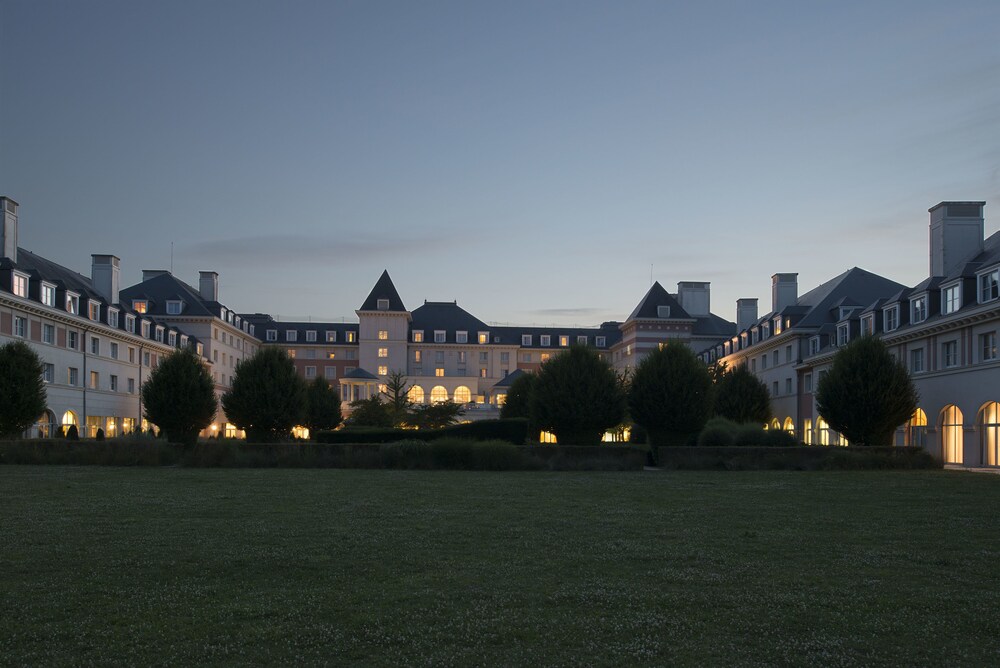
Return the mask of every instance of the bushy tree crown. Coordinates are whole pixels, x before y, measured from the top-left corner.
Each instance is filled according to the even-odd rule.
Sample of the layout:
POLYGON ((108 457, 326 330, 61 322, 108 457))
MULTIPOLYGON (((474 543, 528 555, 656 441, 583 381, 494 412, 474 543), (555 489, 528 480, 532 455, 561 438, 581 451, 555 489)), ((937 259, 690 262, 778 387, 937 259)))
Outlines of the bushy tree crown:
POLYGON ((257 353, 238 364, 232 386, 222 397, 222 406, 229 420, 246 431, 248 441, 269 442, 287 438, 293 427, 302 422, 305 416, 306 394, 305 382, 298 376, 292 360, 284 350, 273 346, 261 347, 257 353))
POLYGON ((704 426, 710 416, 712 408, 712 382, 708 369, 684 343, 669 342, 663 347, 653 351, 641 361, 632 377, 628 396, 629 412, 633 421, 645 429, 652 445, 682 445, 690 441, 704 426))
POLYGON ((46 410, 47 395, 43 378, 43 368, 41 359, 24 341, 13 341, 0 347, 0 437, 16 437, 33 425, 46 410))
POLYGON ((771 419, 770 396, 764 383, 759 379, 744 364, 723 372, 717 378, 714 395, 714 413, 718 416, 742 424, 750 423, 762 426, 771 419))
POLYGON ((193 444, 197 439, 198 433, 212 422, 218 407, 213 381, 204 363, 190 348, 182 348, 163 358, 141 388, 144 416, 151 422, 159 427, 171 442, 187 445, 193 444))

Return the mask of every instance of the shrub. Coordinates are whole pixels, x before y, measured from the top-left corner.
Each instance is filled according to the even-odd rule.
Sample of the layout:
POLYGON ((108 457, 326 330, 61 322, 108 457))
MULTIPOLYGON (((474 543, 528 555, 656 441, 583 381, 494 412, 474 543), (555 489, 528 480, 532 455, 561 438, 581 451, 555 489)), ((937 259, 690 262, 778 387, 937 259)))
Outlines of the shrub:
POLYGON ((72 424, 67 427, 65 436, 66 440, 73 441, 79 441, 79 430, 75 424, 72 424))
POLYGON ((633 375, 628 396, 629 411, 633 421, 644 428, 653 446, 686 444, 694 440, 709 418, 712 406, 712 382, 707 368, 697 358, 691 349, 683 343, 669 342, 663 348, 653 351, 642 360, 633 375))
POLYGON ((304 381, 298 376, 293 363, 285 350, 272 346, 265 346, 252 356, 238 363, 231 388, 222 396, 222 404, 228 419, 246 432, 248 441, 255 442, 271 442, 288 437, 293 426, 301 423, 305 413, 306 390, 304 381))
POLYGON ((839 432, 853 444, 868 446, 877 445, 890 445, 896 428, 908 420, 916 409, 918 396, 908 371, 902 362, 893 358, 884 342, 873 336, 861 336, 837 351, 829 371, 821 377, 817 389, 816 400, 818 413, 824 418, 832 429, 839 432))
POLYGON ((449 400, 445 401, 419 405, 413 408, 406 420, 407 423, 419 429, 440 429, 454 424, 464 412, 464 407, 449 400))
POLYGON ((204 363, 190 348, 182 348, 163 358, 141 388, 144 414, 149 421, 157 425, 170 441, 191 446, 197 439, 198 433, 212 422, 218 407, 213 381, 204 363))
POLYGON ((416 438, 423 442, 429 441, 444 437, 457 437, 474 440, 500 440, 517 445, 523 444, 527 438, 528 428, 527 419, 500 419, 498 420, 485 420, 450 426, 442 429, 428 430, 381 429, 375 428, 351 427, 336 431, 320 432, 313 437, 317 441, 327 443, 387 443, 416 438))
POLYGON ((105 439, 105 433, 103 429, 102 428, 98 428, 98 429, 95 436, 95 440, 98 441, 104 441, 105 439))
POLYGON ((351 412, 346 421, 346 427, 366 427, 392 429, 395 425, 393 412, 389 404, 383 401, 380 396, 376 395, 366 399, 359 399, 350 403, 351 412))
POLYGON ((740 426, 735 423, 723 418, 714 418, 708 422, 699 435, 697 442, 698 446, 709 446, 713 447, 734 445, 735 435, 740 426))
POLYGON ((13 341, 0 347, 0 436, 16 437, 34 424, 45 411, 47 399, 41 359, 24 341, 13 341))

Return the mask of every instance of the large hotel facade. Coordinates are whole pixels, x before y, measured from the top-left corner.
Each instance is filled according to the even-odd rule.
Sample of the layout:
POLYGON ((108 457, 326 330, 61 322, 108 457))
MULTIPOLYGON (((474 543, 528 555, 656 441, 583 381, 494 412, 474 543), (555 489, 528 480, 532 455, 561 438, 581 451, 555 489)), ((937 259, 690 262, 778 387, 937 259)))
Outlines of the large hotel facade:
MULTIPOLYGON (((426 302, 409 309, 385 270, 358 309, 356 323, 280 322, 265 314, 236 311, 220 302, 217 273, 201 271, 196 287, 162 270, 145 270, 140 283, 121 289, 118 257, 94 254, 89 278, 17 247, 18 203, 1 197, 3 257, 0 261, 0 343, 18 339, 28 342, 44 360, 49 406, 32 433, 45 436, 58 425, 77 424, 83 434, 94 436, 99 429, 110 436, 144 427, 139 389, 161 357, 177 347, 190 346, 202 356, 221 396, 230 386, 238 363, 265 344, 286 348, 304 379, 323 376, 340 389, 344 402, 376 395, 390 373, 403 372, 415 403, 451 400, 466 406, 466 419, 495 418, 514 377, 536 371, 547 359, 575 343, 591 346, 619 371, 633 367, 648 353, 668 340, 685 342, 707 363, 746 365, 769 387, 775 418, 769 427, 789 430, 806 443, 843 444, 816 413, 814 388, 840 346, 865 333, 881 336, 910 370, 921 397, 919 409, 897 434, 897 443, 922 445, 949 463, 976 466, 1000 466, 1000 363, 996 343, 1000 324, 1000 233, 984 238, 983 202, 943 202, 930 209, 930 266, 928 279, 911 288, 855 267, 800 295, 796 273, 773 274, 771 309, 761 317, 756 299, 738 300, 736 324, 711 313, 710 283, 683 281, 672 294, 655 282, 626 318, 589 328, 491 326, 453 302, 426 302)), ((221 412, 205 434, 239 434, 221 412)))

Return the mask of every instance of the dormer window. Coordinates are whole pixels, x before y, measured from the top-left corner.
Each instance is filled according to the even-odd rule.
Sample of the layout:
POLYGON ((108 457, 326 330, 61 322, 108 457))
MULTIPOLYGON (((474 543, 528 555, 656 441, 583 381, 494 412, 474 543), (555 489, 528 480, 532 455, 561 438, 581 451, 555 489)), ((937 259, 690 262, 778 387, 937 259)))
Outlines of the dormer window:
POLYGON ((562 347, 567 347, 569 344, 569 337, 565 335, 560 335, 559 338, 559 346, 562 347))
POLYGON ((126 314, 125 321, 125 328, 127 332, 134 334, 135 332, 135 324, 136 320, 134 315, 126 314))
POLYGON ((181 314, 183 307, 183 302, 180 300, 167 300, 166 303, 166 313, 169 315, 177 315, 181 314))
POLYGON ((958 311, 961 305, 960 284, 955 284, 942 289, 942 314, 949 314, 958 311))
POLYGON ((812 355, 818 354, 820 347, 820 336, 815 336, 809 339, 809 354, 812 355))
POLYGON ((595 343, 596 347, 601 348, 606 347, 606 336, 595 336, 595 343))
POLYGON ((767 340, 770 336, 770 323, 763 323, 761 331, 762 340, 767 340))
POLYGON ((424 340, 424 334, 423 330, 412 330, 412 341, 415 343, 422 343, 424 340))
POLYGON ((176 332, 172 331, 168 333, 168 345, 172 347, 176 347, 176 332))
POLYGON ((540 345, 542 346, 546 346, 546 347, 551 345, 551 339, 550 335, 540 335, 540 345))
POLYGON ((1000 267, 979 276, 979 302, 983 303, 1000 298, 1000 267))
POLYGON ((847 307, 843 306, 839 308, 839 315, 838 320, 842 320, 848 317, 853 310, 853 307, 847 307))
POLYGON ((377 299, 377 310, 384 311, 389 310, 389 299, 377 299))
POLYGON ((581 336, 577 336, 576 342, 581 345, 587 345, 588 341, 588 337, 584 335, 579 335, 581 336))
POLYGON ((162 343, 164 340, 164 328, 161 326, 157 326, 155 329, 155 341, 162 343))
POLYGON ((17 297, 28 298, 28 290, 29 280, 28 276, 13 271, 12 291, 17 297))
POLYGON ((204 344, 200 343, 196 343, 196 351, 199 356, 204 356, 204 344))
POLYGON ((141 323, 141 336, 148 339, 150 336, 150 322, 143 320, 141 323))
POLYGON ((528 334, 523 334, 521 337, 521 346, 532 346, 532 335, 528 334))
POLYGON ((306 333, 306 342, 316 342, 317 338, 317 332, 314 330, 307 330, 306 333))
POLYGON ((478 332, 478 344, 489 344, 489 332, 478 332))
POLYGON ((435 330, 434 335, 434 343, 445 343, 446 339, 446 332, 443 330, 435 330))
POLYGON ((911 323, 920 323, 927 319, 927 299, 925 295, 911 299, 910 303, 911 307, 911 323))
POLYGON ((336 330, 326 330, 326 342, 331 343, 336 342, 337 338, 337 334, 336 330))
POLYGON ((777 337, 783 331, 782 326, 782 321, 781 317, 776 317, 774 320, 774 333, 777 337))
POLYGON ((756 344, 758 341, 759 332, 757 328, 753 328, 751 331, 751 344, 756 344))
POLYGON ((100 317, 100 303, 93 300, 88 300, 88 316, 90 320, 95 321, 99 321, 100 317))
POLYGON ((297 330, 286 330, 286 342, 297 342, 297 330))
POLYGON ((658 305, 657 308, 657 318, 670 318, 670 305, 658 305))
POLYGON ((861 335, 870 335, 874 334, 874 317, 871 313, 861 318, 860 325, 861 335))
POLYGON ((897 329, 899 325, 899 306, 894 306, 883 310, 884 324, 884 330, 887 332, 893 331, 897 329))
POLYGON ((456 343, 460 343, 463 344, 468 342, 468 331, 456 331, 456 343))
POLYGON ((119 324, 119 310, 109 307, 107 311, 107 323, 110 327, 117 328, 119 324))
POLYGON ((266 341, 271 342, 276 342, 278 337, 278 332, 274 329, 268 329, 265 334, 266 338, 266 341))
POLYGON ((148 301, 144 300, 133 300, 132 305, 133 310, 137 313, 144 314, 148 312, 148 301))
POLYGON ((185 334, 181 334, 180 341, 180 346, 183 347, 187 347, 189 342, 189 337, 185 334))
POLYGON ((849 341, 849 327, 846 323, 838 326, 837 335, 837 342, 838 346, 846 345, 849 341))
POLYGON ((357 340, 357 331, 351 330, 346 332, 346 342, 351 343, 355 343, 357 340))
POLYGON ((41 284, 40 295, 41 302, 45 305, 51 307, 55 307, 56 293, 56 287, 51 284, 43 283, 41 284))

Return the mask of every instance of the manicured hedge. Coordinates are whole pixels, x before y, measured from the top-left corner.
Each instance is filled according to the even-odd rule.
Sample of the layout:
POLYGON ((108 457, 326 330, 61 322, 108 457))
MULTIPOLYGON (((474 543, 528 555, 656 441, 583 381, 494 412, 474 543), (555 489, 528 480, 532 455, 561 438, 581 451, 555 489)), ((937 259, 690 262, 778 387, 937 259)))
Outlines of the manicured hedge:
POLYGON ((181 462, 182 449, 165 441, 150 438, 97 440, 31 439, 0 442, 0 464, 100 465, 111 466, 152 466, 175 465, 181 462))
POLYGON ((528 433, 528 421, 523 418, 509 418, 507 419, 485 420, 456 425, 440 429, 418 431, 401 429, 355 428, 347 428, 335 431, 325 431, 317 433, 314 438, 317 442, 324 443, 356 444, 361 443, 389 443, 413 439, 427 442, 443 438, 457 438, 471 440, 500 440, 520 446, 526 441, 528 433))
POLYGON ((922 448, 904 447, 844 447, 799 445, 795 447, 721 446, 671 447, 658 448, 658 463, 661 468, 672 470, 851 470, 874 469, 926 469, 941 468, 942 464, 922 448))

